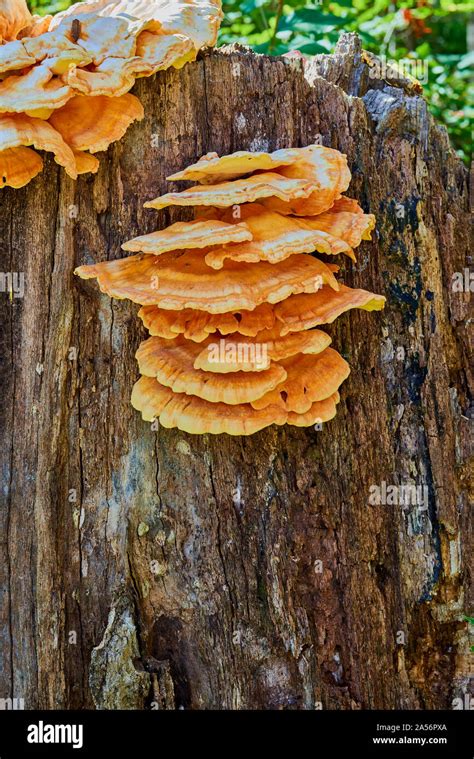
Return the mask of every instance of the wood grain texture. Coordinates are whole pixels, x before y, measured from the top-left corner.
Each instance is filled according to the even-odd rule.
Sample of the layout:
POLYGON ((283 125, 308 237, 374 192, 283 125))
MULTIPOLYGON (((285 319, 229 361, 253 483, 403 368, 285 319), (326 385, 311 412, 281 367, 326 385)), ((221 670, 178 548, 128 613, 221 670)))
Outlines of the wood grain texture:
POLYGON ((23 190, 3 190, 0 196, 1 270, 26 274, 23 300, 0 293, 1 347, 0 457, 1 499, 0 698, 24 698, 26 708, 356 709, 447 708, 466 690, 469 659, 465 614, 468 610, 469 497, 472 493, 471 374, 469 292, 453 292, 452 275, 465 270, 469 248, 467 172, 448 144, 447 133, 433 122, 420 95, 371 76, 356 37, 344 35, 335 55, 304 62, 258 56, 238 46, 208 53, 193 64, 140 82, 134 90, 145 106, 146 118, 101 158, 99 175, 72 181, 48 158, 45 171, 23 190), (323 143, 347 153, 353 176, 350 194, 378 218, 373 243, 363 243, 356 266, 341 260, 344 282, 388 296, 385 313, 351 312, 330 328, 334 345, 352 365, 337 418, 322 429, 271 428, 250 438, 194 437, 178 431, 152 430, 130 406, 129 397, 138 372, 134 354, 144 334, 132 303, 112 301, 93 284, 74 279, 74 266, 121 257, 121 242, 187 216, 182 210, 144 211, 144 201, 179 186, 164 179, 208 151, 265 150, 310 144, 322 135, 323 143), (370 487, 381 483, 427 487, 427 506, 370 505, 370 487))

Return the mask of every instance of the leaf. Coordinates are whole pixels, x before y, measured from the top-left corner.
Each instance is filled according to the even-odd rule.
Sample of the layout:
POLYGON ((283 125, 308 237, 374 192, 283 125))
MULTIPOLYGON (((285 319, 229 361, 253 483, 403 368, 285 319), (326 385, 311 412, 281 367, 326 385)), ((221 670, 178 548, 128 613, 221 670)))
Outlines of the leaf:
POLYGON ((472 51, 463 56, 459 62, 457 67, 458 69, 462 70, 469 67, 474 66, 474 51, 472 51))
POLYGON ((431 50, 430 45, 428 42, 424 42, 416 48, 416 52, 419 58, 425 58, 430 54, 431 50))
POLYGON ((309 42, 302 45, 298 46, 299 51, 306 55, 327 54, 331 46, 328 44, 324 45, 325 41, 320 39, 320 42, 309 42))
POLYGON ((296 11, 290 15, 283 18, 279 26, 280 30, 288 29, 295 32, 303 30, 312 32, 323 31, 328 27, 338 27, 344 25, 345 18, 321 11, 304 8, 296 11))

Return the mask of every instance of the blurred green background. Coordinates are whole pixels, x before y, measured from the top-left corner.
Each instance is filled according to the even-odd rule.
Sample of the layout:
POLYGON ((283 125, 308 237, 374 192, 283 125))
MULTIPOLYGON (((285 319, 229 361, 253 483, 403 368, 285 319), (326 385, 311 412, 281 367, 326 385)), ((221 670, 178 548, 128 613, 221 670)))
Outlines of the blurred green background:
MULTIPOLYGON (((446 125, 453 144, 460 156, 468 163, 472 150, 472 133, 474 106, 473 64, 474 60, 474 0, 407 0, 395 3, 388 0, 347 0, 306 2, 302 0, 248 0, 223 3, 225 17, 220 34, 220 44, 239 42, 250 46, 258 52, 277 55, 296 49, 306 56, 333 51, 341 31, 357 31, 365 48, 389 61, 396 61, 403 72, 411 73, 420 79, 431 110, 437 119, 446 125)), ((29 0, 30 9, 40 13, 56 12, 73 4, 67 0, 29 0)))

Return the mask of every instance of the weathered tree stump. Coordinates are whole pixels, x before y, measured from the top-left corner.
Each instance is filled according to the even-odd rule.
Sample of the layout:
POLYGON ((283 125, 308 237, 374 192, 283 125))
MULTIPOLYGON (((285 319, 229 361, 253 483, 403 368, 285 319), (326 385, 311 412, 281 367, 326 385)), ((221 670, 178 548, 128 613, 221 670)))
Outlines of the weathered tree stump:
POLYGON ((451 708, 454 698, 464 699, 468 670, 467 613, 468 497, 471 490, 469 408, 468 288, 453 288, 453 275, 467 267, 469 209, 466 171, 411 84, 380 79, 362 58, 358 38, 344 34, 335 55, 307 61, 258 56, 239 46, 210 52, 178 72, 171 70, 135 86, 148 115, 102 158, 99 175, 73 182, 48 158, 47 169, 24 190, 1 192, 0 240, 3 272, 25 272, 25 298, 0 294, 1 324, 1 643, 0 697, 24 698, 26 708, 356 709, 451 708), (360 249, 358 265, 342 264, 344 282, 388 295, 384 313, 350 312, 330 328, 335 346, 352 365, 337 418, 322 430, 273 427, 250 438, 194 437, 178 431, 152 430, 130 406, 129 397, 138 372, 134 354, 143 335, 135 305, 101 296, 96 285, 74 279, 74 266, 122 256, 121 242, 187 216, 177 209, 162 214, 142 209, 144 201, 172 188, 165 178, 208 151, 265 150, 309 144, 320 139, 347 154, 354 179, 348 194, 377 216, 377 234, 360 249), (371 493, 383 484, 419 486, 428 497, 417 505, 371 505, 371 493))

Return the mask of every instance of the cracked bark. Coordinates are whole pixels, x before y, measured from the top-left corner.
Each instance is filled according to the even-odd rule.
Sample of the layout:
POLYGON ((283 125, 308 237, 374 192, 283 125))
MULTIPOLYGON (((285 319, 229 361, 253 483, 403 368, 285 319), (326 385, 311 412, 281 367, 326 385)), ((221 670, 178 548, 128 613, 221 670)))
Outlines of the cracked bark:
POLYGON ((170 71, 136 85, 148 116, 102 159, 99 175, 72 183, 48 158, 45 172, 22 191, 2 191, 0 223, 2 270, 25 272, 26 294, 22 301, 0 294, 2 398, 1 403, 1 638, 0 697, 23 697, 27 708, 328 708, 446 708, 466 690, 469 658, 463 614, 468 611, 468 500, 471 493, 469 294, 452 290, 452 275, 468 266, 468 174, 450 148, 445 131, 433 123, 420 96, 407 83, 374 77, 355 37, 345 34, 335 54, 306 63, 257 56, 239 47, 209 53, 179 72, 170 71), (377 235, 361 249, 358 265, 342 264, 345 282, 387 294, 389 303, 383 315, 358 312, 343 316, 330 329, 335 344, 352 366, 338 415, 323 431, 273 428, 248 439, 193 437, 177 431, 151 430, 128 405, 137 371, 133 354, 143 336, 133 304, 110 301, 91 284, 73 281, 74 266, 120 256, 122 241, 184 217, 178 209, 159 214, 142 210, 142 202, 170 188, 164 178, 209 150, 267 149, 312 143, 317 137, 348 154, 353 177, 350 193, 377 216, 377 235), (429 509, 369 505, 369 486, 383 482, 427 486, 429 509))

